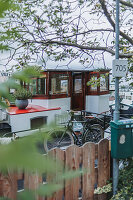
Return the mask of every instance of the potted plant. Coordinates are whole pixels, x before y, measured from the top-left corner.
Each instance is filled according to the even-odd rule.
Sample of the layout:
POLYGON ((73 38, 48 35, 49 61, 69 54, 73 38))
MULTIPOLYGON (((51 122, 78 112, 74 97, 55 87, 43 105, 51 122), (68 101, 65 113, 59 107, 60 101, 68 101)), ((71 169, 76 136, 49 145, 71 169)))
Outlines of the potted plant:
POLYGON ((29 91, 23 88, 16 90, 13 95, 16 100, 15 101, 15 105, 20 109, 25 109, 28 105, 28 98, 29 100, 32 96, 32 93, 29 91))

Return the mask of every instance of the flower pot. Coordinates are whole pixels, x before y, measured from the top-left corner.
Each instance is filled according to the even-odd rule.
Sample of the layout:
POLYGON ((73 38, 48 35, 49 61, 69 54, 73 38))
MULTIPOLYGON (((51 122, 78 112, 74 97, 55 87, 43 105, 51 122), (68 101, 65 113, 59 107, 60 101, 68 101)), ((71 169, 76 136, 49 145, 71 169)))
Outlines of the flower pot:
POLYGON ((15 104, 19 109, 25 109, 28 105, 28 99, 24 100, 20 100, 16 99, 15 104))

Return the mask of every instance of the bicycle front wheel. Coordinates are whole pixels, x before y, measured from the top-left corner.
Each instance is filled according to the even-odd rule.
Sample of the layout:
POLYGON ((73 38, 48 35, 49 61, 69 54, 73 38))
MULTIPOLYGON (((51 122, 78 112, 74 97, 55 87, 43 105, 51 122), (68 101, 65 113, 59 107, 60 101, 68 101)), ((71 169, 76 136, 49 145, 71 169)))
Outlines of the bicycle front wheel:
POLYGON ((102 139, 104 138, 104 131, 102 127, 98 124, 93 124, 95 125, 92 125, 89 127, 88 128, 86 131, 85 136, 85 142, 92 142, 97 143, 102 139))
POLYGON ((44 147, 46 151, 47 152, 54 148, 58 148, 57 147, 63 150, 64 150, 69 146, 72 144, 74 144, 74 140, 70 132, 66 131, 68 132, 62 131, 54 131, 56 132, 52 132, 50 135, 49 139, 45 142, 44 143, 44 147))

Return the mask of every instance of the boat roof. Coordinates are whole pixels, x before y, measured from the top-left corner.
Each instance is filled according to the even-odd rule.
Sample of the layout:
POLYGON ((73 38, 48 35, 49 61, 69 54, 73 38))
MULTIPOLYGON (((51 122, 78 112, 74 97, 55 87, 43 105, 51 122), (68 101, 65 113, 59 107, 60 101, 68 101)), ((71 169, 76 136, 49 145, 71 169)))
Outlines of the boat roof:
POLYGON ((50 69, 45 69, 42 71, 47 72, 101 72, 99 71, 104 72, 108 72, 111 70, 109 69, 101 69, 103 68, 99 69, 68 69, 70 68, 66 69, 62 69, 56 68, 58 69, 54 68, 55 69, 51 68, 52 69, 48 68, 50 69))

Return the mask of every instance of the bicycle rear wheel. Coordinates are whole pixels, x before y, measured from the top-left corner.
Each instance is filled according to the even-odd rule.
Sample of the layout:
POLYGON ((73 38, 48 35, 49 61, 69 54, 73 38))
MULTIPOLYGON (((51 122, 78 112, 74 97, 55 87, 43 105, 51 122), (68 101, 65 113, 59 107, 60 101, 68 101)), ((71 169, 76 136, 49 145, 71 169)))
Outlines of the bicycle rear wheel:
POLYGON ((102 127, 98 124, 93 124, 95 125, 92 125, 89 127, 88 128, 86 131, 85 136, 85 142, 93 142, 98 143, 103 137, 104 139, 104 131, 102 127))
POLYGON ((66 131, 68 132, 62 131, 54 131, 56 132, 52 132, 50 135, 49 139, 45 142, 44 143, 44 147, 46 151, 47 152, 54 148, 58 147, 59 148, 63 150, 64 150, 69 146, 72 144, 74 144, 74 140, 70 132, 66 131))

